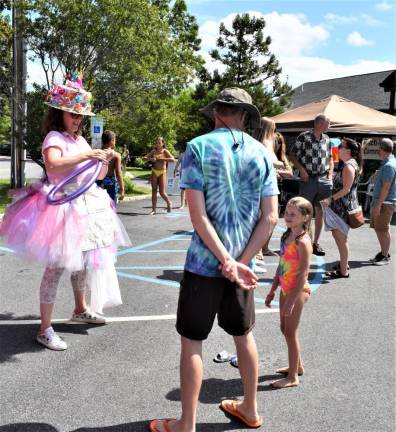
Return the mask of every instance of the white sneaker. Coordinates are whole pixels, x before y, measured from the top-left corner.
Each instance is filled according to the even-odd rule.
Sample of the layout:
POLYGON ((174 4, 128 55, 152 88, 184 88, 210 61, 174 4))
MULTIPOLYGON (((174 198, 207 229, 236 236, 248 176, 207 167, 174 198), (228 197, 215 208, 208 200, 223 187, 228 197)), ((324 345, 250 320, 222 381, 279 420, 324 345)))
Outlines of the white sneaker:
POLYGON ((96 313, 92 311, 88 308, 84 312, 77 314, 73 313, 71 320, 71 321, 76 322, 84 323, 97 324, 105 324, 106 320, 104 316, 96 313))
POLYGON ((39 334, 36 338, 37 342, 52 350, 58 351, 62 351, 67 349, 67 344, 57 335, 52 327, 47 327, 49 328, 45 329, 44 334, 39 334))

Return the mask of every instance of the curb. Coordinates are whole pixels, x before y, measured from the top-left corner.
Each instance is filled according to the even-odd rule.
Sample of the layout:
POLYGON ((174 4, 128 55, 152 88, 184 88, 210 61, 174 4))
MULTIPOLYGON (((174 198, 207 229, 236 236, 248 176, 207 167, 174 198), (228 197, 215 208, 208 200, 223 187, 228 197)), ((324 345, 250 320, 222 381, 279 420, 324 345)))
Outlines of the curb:
POLYGON ((135 196, 125 197, 124 198, 121 202, 120 200, 119 203, 125 202, 129 202, 142 200, 151 198, 151 194, 145 194, 143 195, 139 195, 135 196))

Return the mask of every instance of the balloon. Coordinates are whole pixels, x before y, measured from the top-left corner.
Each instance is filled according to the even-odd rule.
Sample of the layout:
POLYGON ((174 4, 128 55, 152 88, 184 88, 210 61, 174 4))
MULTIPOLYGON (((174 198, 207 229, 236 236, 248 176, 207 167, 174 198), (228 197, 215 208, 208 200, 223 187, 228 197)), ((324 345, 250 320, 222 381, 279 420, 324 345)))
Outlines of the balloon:
POLYGON ((96 180, 99 174, 102 167, 102 161, 96 160, 92 160, 71 173, 66 177, 58 184, 53 187, 48 194, 47 199, 48 204, 54 205, 58 205, 63 204, 72 200, 76 198, 82 194, 91 187, 96 180), (83 172, 96 165, 95 171, 90 179, 84 184, 68 195, 64 195, 60 198, 56 199, 55 196, 59 191, 62 187, 69 183, 73 180, 79 175, 83 172))

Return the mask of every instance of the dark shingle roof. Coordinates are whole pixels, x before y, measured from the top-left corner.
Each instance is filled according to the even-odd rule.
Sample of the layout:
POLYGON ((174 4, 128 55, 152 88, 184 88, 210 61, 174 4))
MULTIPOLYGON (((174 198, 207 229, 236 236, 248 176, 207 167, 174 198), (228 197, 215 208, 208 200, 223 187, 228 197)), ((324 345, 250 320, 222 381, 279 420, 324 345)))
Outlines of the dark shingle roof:
POLYGON ((290 109, 296 108, 311 102, 316 101, 335 94, 371 108, 385 112, 389 110, 390 92, 385 93, 383 88, 379 86, 394 70, 377 72, 320 81, 305 83, 295 88, 290 109))

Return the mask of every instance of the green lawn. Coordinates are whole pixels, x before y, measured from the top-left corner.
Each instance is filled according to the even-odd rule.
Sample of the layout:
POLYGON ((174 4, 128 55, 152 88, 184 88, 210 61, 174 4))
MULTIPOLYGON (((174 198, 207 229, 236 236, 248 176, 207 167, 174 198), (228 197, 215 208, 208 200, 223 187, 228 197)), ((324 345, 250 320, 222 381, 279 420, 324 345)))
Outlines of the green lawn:
MULTIPOLYGON (((0 214, 4 213, 4 210, 7 204, 11 202, 11 198, 8 197, 8 191, 10 188, 10 184, 9 180, 0 180, 0 214)), ((151 193, 151 187, 137 186, 134 183, 130 190, 126 194, 126 196, 146 195, 151 193)), ((145 171, 139 170, 140 174, 139 178, 143 179, 145 174, 151 172, 145 171)))
POLYGON ((0 214, 3 213, 6 206, 11 200, 8 196, 7 194, 10 187, 10 183, 9 180, 0 180, 0 214))
POLYGON ((127 196, 131 196, 142 195, 151 194, 151 188, 147 187, 140 186, 136 186, 134 183, 133 187, 133 191, 132 192, 128 192, 124 195, 127 196))
POLYGON ((151 174, 151 170, 144 169, 135 167, 127 167, 127 172, 139 179, 147 180, 149 179, 151 174))

